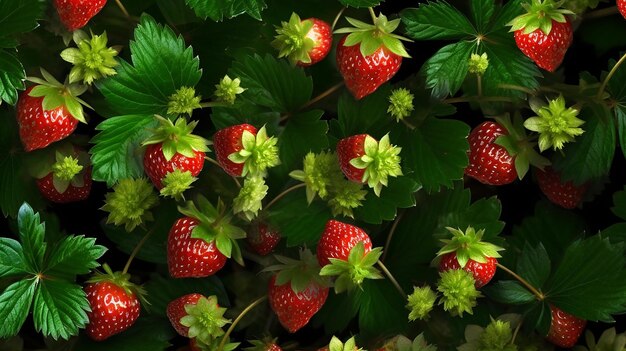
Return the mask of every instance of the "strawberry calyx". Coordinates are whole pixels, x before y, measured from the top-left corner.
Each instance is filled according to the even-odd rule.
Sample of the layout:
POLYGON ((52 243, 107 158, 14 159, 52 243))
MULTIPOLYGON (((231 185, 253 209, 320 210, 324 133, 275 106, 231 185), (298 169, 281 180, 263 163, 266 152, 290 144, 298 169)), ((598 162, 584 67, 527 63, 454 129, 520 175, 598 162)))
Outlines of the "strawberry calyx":
POLYGON ((487 263, 487 258, 498 258, 502 256, 497 252, 505 249, 490 243, 482 241, 485 230, 483 229, 476 231, 473 227, 469 226, 465 231, 449 227, 445 227, 452 235, 452 239, 442 239, 441 241, 446 244, 440 249, 437 255, 441 256, 452 252, 456 253, 457 260, 461 268, 464 268, 470 259, 480 263, 487 263))
POLYGON ((539 133, 538 145, 541 153, 551 147, 555 150, 561 150, 565 143, 574 141, 575 137, 583 134, 584 130, 580 128, 585 122, 577 117, 580 111, 572 107, 566 107, 565 103, 565 99, 562 95, 557 98, 548 101, 548 105, 538 106, 530 104, 537 116, 531 117, 524 121, 524 127, 529 130, 539 133))
POLYGON ((77 187, 83 187, 85 174, 88 170, 89 166, 89 155, 85 152, 76 148, 71 143, 62 143, 53 149, 43 150, 39 152, 40 156, 34 159, 30 168, 30 172, 35 178, 40 179, 45 177, 52 173, 53 185, 56 191, 62 194, 68 189, 70 185, 77 187))
POLYGON ((214 93, 217 102, 225 103, 225 104, 229 105, 233 105, 238 95, 244 92, 246 89, 239 86, 241 82, 240 78, 231 79, 228 75, 225 75, 215 87, 216 89, 214 93))
POLYGON ((226 213, 226 208, 224 203, 219 199, 216 207, 212 204, 203 196, 198 196, 196 200, 197 206, 191 201, 187 201, 186 206, 178 206, 179 212, 186 216, 196 219, 199 223, 193 229, 191 235, 192 238, 204 240, 207 244, 214 241, 217 248, 222 254, 229 258, 233 258, 238 263, 243 266, 244 264, 240 248, 236 239, 241 239, 246 237, 246 232, 242 229, 230 223, 232 215, 226 213))
POLYGON ((37 84, 28 94, 30 97, 43 97, 42 105, 43 111, 49 111, 63 106, 71 116, 82 123, 87 123, 84 116, 83 105, 93 110, 91 106, 78 97, 87 90, 87 86, 78 84, 62 84, 44 69, 40 69, 43 79, 36 77, 26 77, 27 80, 37 84))
POLYGON ((331 351, 357 351, 362 350, 362 348, 358 348, 356 344, 355 338, 354 336, 348 339, 345 343, 335 336, 333 336, 328 346, 328 350, 331 351))
POLYGON ((276 27, 277 34, 271 44, 275 48, 279 51, 278 58, 287 57, 290 63, 294 65, 298 62, 309 63, 311 62, 310 52, 316 45, 315 41, 308 35, 315 23, 310 19, 302 21, 296 12, 292 13, 288 22, 282 21, 280 27, 276 27))
POLYGON ((146 221, 153 221, 153 216, 150 209, 159 203, 158 196, 154 193, 152 184, 145 178, 131 179, 121 179, 113 188, 113 192, 110 192, 105 195, 105 205, 100 209, 109 212, 106 223, 113 223, 116 225, 124 225, 127 232, 133 231, 137 226, 141 225, 146 221))
POLYGON ((350 251, 347 261, 335 258, 329 258, 330 264, 325 265, 321 270, 319 274, 322 276, 337 276, 334 285, 335 292, 340 293, 347 290, 351 290, 356 287, 360 287, 365 279, 382 279, 383 277, 379 271, 374 266, 382 254, 382 247, 374 248, 369 252, 365 254, 365 244, 361 241, 354 246, 350 251))
POLYGON ((184 192, 192 187, 190 185, 198 179, 192 175, 190 171, 184 171, 184 172, 177 168, 173 172, 169 172, 162 181, 163 187, 160 191, 160 194, 165 197, 171 197, 177 200, 184 200, 184 192))
POLYGON ((243 131, 241 139, 242 149, 229 155, 228 159, 234 163, 239 164, 244 164, 241 176, 245 176, 249 174, 258 175, 264 175, 267 169, 280 164, 277 143, 277 138, 273 137, 268 137, 265 125, 257 131, 256 135, 246 130, 243 131))
POLYGON ((194 304, 188 304, 184 306, 187 315, 180 319, 180 324, 189 328, 188 335, 189 338, 194 338, 199 341, 209 344, 218 337, 224 335, 225 331, 221 328, 232 321, 223 317, 227 309, 219 306, 218 301, 216 296, 210 296, 208 297, 202 297, 194 304))
POLYGON ((200 102, 201 98, 200 96, 196 96, 195 88, 191 87, 183 86, 177 90, 171 95, 169 97, 167 113, 169 115, 175 115, 186 114, 190 117, 194 109, 201 108, 200 102))
POLYGON ((283 256, 275 255, 279 263, 265 268, 262 272, 278 272, 276 275, 275 285, 279 286, 289 283, 292 289, 296 294, 306 290, 308 286, 312 283, 325 287, 330 285, 328 279, 320 276, 320 267, 316 257, 309 249, 301 249, 299 253, 299 260, 283 256))
POLYGON ((395 54, 402 57, 411 58, 401 41, 412 41, 409 39, 392 33, 399 27, 401 19, 396 19, 389 21, 386 16, 381 13, 379 16, 373 16, 373 24, 369 24, 349 17, 345 19, 354 27, 342 28, 338 29, 333 33, 338 34, 348 34, 343 45, 348 47, 360 44, 360 51, 363 57, 371 55, 382 47, 395 54))
POLYGON ((238 195, 233 200, 233 211, 235 214, 240 213, 247 221, 251 221, 257 217, 258 213, 262 208, 262 201, 266 196, 269 189, 265 182, 264 178, 257 176, 246 177, 243 185, 240 190, 238 195))
POLYGON ((565 1, 543 0, 532 0, 531 2, 522 4, 522 6, 526 9, 527 13, 520 15, 511 21, 506 25, 511 26, 510 32, 522 30, 524 34, 529 34, 540 28, 545 35, 549 35, 552 29, 553 21, 564 23, 568 20, 565 15, 574 15, 574 12, 561 8, 564 2, 565 1))
POLYGON ((277 338, 271 338, 267 337, 262 340, 249 340, 249 343, 253 345, 252 346, 244 348, 243 349, 243 350, 250 351, 267 351, 272 350, 273 346, 277 345, 277 338))
POLYGON ((108 264, 104 263, 102 266, 104 272, 96 271, 92 277, 86 281, 89 283, 98 283, 107 282, 115 285, 123 289, 128 296, 136 295, 144 304, 148 304, 146 299, 147 291, 141 286, 130 282, 131 275, 129 273, 125 273, 118 271, 114 273, 108 264))
POLYGON ((164 118, 155 114, 155 118, 161 125, 156 129, 151 137, 144 141, 142 145, 161 144, 164 157, 169 161, 178 153, 190 158, 195 157, 195 152, 207 152, 210 141, 192 133, 198 122, 195 121, 188 123, 185 118, 178 118, 174 124, 170 119, 164 118))
MULTIPOLYGON (((198 350, 203 351, 212 351, 219 350, 219 347, 221 340, 220 338, 212 339, 206 342, 205 342, 196 338, 192 338, 190 342, 191 350, 196 351, 198 350)), ((227 337, 226 341, 221 350, 224 351, 234 351, 241 344, 238 342, 232 343, 228 341, 230 341, 230 337, 227 337)))
POLYGON ((494 143, 505 148, 510 155, 515 158, 515 169, 519 179, 522 179, 527 173, 531 165, 542 170, 551 163, 548 159, 540 155, 534 148, 536 142, 532 141, 526 134, 521 116, 516 115, 512 122, 508 115, 501 117, 496 117, 495 120, 510 134, 498 136, 494 143))
POLYGON ((452 269, 440 273, 440 278, 437 284, 437 291, 442 294, 438 304, 443 305, 445 311, 449 311, 452 315, 462 317, 464 311, 472 315, 473 309, 477 304, 476 300, 483 295, 475 288, 475 280, 472 274, 462 269, 452 269))
POLYGON ((117 74, 114 68, 119 64, 115 58, 120 53, 120 47, 107 47, 108 38, 106 32, 100 35, 95 35, 91 32, 91 39, 83 30, 78 30, 73 33, 73 39, 77 46, 76 48, 68 48, 64 50, 60 54, 63 60, 73 65, 69 75, 69 82, 73 83, 81 81, 90 86, 96 80, 117 74))
POLYGON ((364 141, 364 155, 354 158, 350 161, 350 165, 358 169, 364 169, 365 171, 363 175, 362 182, 367 183, 370 188, 374 189, 375 194, 379 197, 383 186, 388 186, 388 177, 395 177, 403 175, 400 165, 401 159, 399 155, 402 148, 390 144, 388 133, 378 141, 377 140, 367 134, 364 141))

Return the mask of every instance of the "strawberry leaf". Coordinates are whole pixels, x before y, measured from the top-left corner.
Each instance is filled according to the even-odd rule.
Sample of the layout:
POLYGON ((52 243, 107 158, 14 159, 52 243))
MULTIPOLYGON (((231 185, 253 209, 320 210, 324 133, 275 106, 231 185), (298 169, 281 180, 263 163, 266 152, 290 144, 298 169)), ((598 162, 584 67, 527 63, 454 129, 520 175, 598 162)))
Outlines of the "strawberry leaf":
POLYGON ((614 110, 618 131, 619 144, 623 155, 626 155, 626 105, 622 106, 618 105, 614 110))
POLYGON ((475 35, 476 31, 465 15, 449 4, 445 1, 436 1, 422 4, 417 8, 410 8, 401 12, 402 20, 406 27, 406 35, 417 40, 459 39, 475 35))
POLYGON ((169 97, 182 87, 194 87, 200 80, 202 73, 199 67, 199 59, 193 56, 193 51, 191 47, 186 47, 183 38, 176 35, 169 27, 158 24, 150 15, 143 15, 134 33, 134 40, 129 43, 133 65, 121 59, 117 70, 117 74, 106 79, 98 81, 96 85, 105 97, 111 109, 121 114, 155 114, 166 115, 168 107, 169 97))
POLYGON ((18 34, 28 32, 38 27, 37 19, 40 18, 46 5, 44 1, 36 0, 12 1, 14 0, 0 0, 0 14, 3 14, 0 18, 0 48, 16 47, 17 41, 13 38, 18 34))
POLYGON ((257 20, 261 20, 261 13, 267 6, 264 0, 185 0, 189 7, 193 9, 197 16, 203 19, 209 18, 214 21, 221 21, 225 19, 229 19, 245 13, 257 20))
POLYGON ((256 126, 261 126, 265 125, 268 130, 268 135, 278 135, 278 125, 280 117, 279 113, 274 111, 270 111, 249 101, 239 101, 239 98, 233 106, 223 107, 216 107, 212 109, 211 119, 217 130, 222 129, 236 125, 246 123, 256 126))
POLYGON ((0 296, 0 318, 2 322, 0 325, 0 338, 7 338, 11 336, 17 335, 25 321, 31 306, 37 284, 37 280, 20 280, 10 285, 0 296))
POLYGON ((613 201, 614 205, 611 209, 611 210, 615 215, 624 220, 626 220, 626 186, 624 189, 613 194, 613 201))
POLYGON ((398 208, 407 208, 415 206, 415 199, 414 192, 418 190, 419 186, 411 179, 407 177, 401 177, 397 178, 393 178, 389 180, 389 185, 382 191, 380 196, 374 196, 370 192, 360 207, 356 208, 354 211, 355 218, 367 223, 380 224, 385 220, 393 220, 396 216, 398 208))
POLYGON ((330 334, 345 330, 348 326, 350 322, 357 314, 359 310, 359 298, 362 293, 362 289, 355 289, 345 293, 339 294, 329 294, 329 295, 321 310, 313 317, 313 321, 317 324, 322 324, 327 334, 330 334))
POLYGON ((405 332, 408 327, 407 319, 408 311, 403 307, 406 303, 404 299, 387 279, 382 280, 365 280, 362 285, 363 291, 359 296, 359 325, 361 334, 372 337, 384 334, 391 335, 405 332), (379 302, 384 301, 384 303, 379 302))
POLYGON ((141 317, 127 330, 102 341, 95 341, 90 338, 83 332, 76 344, 74 349, 78 351, 108 351, 112 350, 121 351, 134 351, 138 350, 165 351, 171 346, 169 342, 175 335, 170 323, 167 319, 150 317, 141 317))
POLYGON ((384 1, 385 0, 339 0, 340 3, 346 6, 357 8, 361 8, 374 7, 378 6, 380 3, 384 1))
POLYGON ((126 115, 107 119, 95 127, 100 132, 90 141, 94 145, 91 151, 91 159, 93 166, 93 179, 106 182, 110 187, 121 179, 138 177, 143 176, 143 154, 140 144, 147 138, 151 128, 155 128, 158 123, 151 115, 126 115))
POLYGON ((84 328, 88 321, 87 312, 90 307, 83 289, 79 285, 63 281, 53 280, 41 280, 35 295, 33 306, 33 318, 36 330, 56 340, 60 338, 67 339, 71 336, 77 335, 80 328, 84 328))
POLYGON ((368 133, 376 139, 380 139, 388 130, 393 120, 387 115, 388 100, 391 90, 390 86, 387 84, 382 86, 375 92, 360 100, 356 100, 347 92, 341 95, 338 102, 338 121, 332 121, 333 126, 333 131, 336 137, 341 138, 359 134, 368 133), (340 132, 336 132, 338 127, 340 132))
POLYGON ((464 81, 468 71, 468 64, 470 55, 475 49, 476 43, 468 41, 463 41, 445 46, 427 60, 421 70, 426 74, 426 84, 428 88, 432 89, 432 95, 436 97, 443 97, 456 94, 464 81))
POLYGON ((488 297, 498 302, 506 304, 512 304, 516 305, 529 303, 535 301, 535 296, 524 287, 520 283, 516 281, 504 280, 506 281, 499 281, 484 288, 482 290, 488 297))
POLYGON ((0 277, 7 277, 20 274, 25 274, 27 271, 27 267, 25 263, 25 259, 23 255, 23 251, 22 247, 18 241, 8 238, 0 238, 0 277))
MULTIPOLYGON (((617 100, 618 106, 622 107, 626 107, 626 85, 623 83, 626 82, 626 67, 622 64, 615 72, 613 76, 609 81, 607 85, 607 90, 610 94, 613 99, 617 100)), ((616 65, 616 61, 612 59, 609 62, 609 69, 611 69, 616 65)))
POLYGON ((527 243, 524 247, 520 257, 519 258, 517 264, 517 273, 528 281, 533 286, 537 288, 541 288, 549 277, 551 272, 551 260, 546 250, 541 243, 534 247, 527 243))
POLYGON ((487 30, 490 21, 494 13, 495 9, 495 2, 492 0, 472 0, 471 3, 471 11, 473 20, 475 25, 478 32, 483 33, 487 30))
POLYGON ((25 88, 24 82, 25 76, 24 68, 19 60, 16 58, 15 53, 8 50, 0 50, 0 101, 4 100, 8 103, 13 105, 17 103, 18 95, 17 89, 21 90, 25 88))
POLYGON ((442 186, 449 188, 453 187, 453 181, 463 179, 464 170, 468 163, 467 151, 469 147, 467 139, 470 130, 468 125, 463 122, 449 119, 428 118, 413 130, 401 127, 396 128, 397 132, 398 143, 402 148, 403 169, 407 177, 411 178, 423 187, 428 192, 436 191, 442 186))
POLYGON ((19 236, 23 249, 24 256, 26 264, 30 271, 41 271, 43 267, 44 257, 46 249, 46 245, 44 242, 45 224, 41 223, 39 214, 34 212, 32 208, 25 202, 20 209, 17 217, 19 236))
POLYGON ((287 174, 289 170, 298 169, 305 155, 309 152, 318 152, 328 147, 328 139, 326 135, 328 128, 327 122, 321 119, 323 112, 322 110, 313 110, 294 115, 290 117, 282 133, 278 138, 279 142, 281 165, 277 167, 277 171, 283 174, 287 174))
POLYGON ((54 276, 87 274, 94 268, 96 268, 101 265, 96 261, 108 250, 103 246, 95 244, 96 238, 88 238, 82 235, 77 236, 65 236, 55 247, 50 250, 46 273, 54 276))

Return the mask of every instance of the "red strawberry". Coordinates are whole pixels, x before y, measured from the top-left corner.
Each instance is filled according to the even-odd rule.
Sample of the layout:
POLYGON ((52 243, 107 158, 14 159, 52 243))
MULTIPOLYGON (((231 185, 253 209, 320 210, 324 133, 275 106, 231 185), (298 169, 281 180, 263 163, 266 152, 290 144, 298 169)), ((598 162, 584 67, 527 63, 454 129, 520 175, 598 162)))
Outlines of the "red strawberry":
POLYGON ((502 185, 512 183, 518 176, 514 163, 514 159, 505 148, 494 143, 499 136, 509 134, 504 128, 498 124, 493 122, 484 122, 472 130, 468 138, 469 144, 469 164, 465 170, 465 174, 478 180, 483 183, 491 185, 502 185))
POLYGON ((43 148, 54 142, 61 140, 72 134, 76 128, 79 121, 71 115, 63 105, 53 109, 45 111, 42 106, 44 97, 33 97, 28 94, 37 86, 34 86, 21 93, 17 106, 17 119, 19 127, 19 134, 26 151, 30 151, 43 148))
POLYGON ((217 131, 213 138, 213 142, 217 161, 226 173, 234 177, 245 176, 248 174, 264 174, 267 168, 275 166, 279 164, 277 142, 276 138, 267 136, 265 126, 258 130, 253 126, 249 124, 241 124, 222 129, 217 131))
POLYGON ((280 233, 268 227, 268 225, 264 223, 259 223, 256 229, 251 231, 250 235, 248 235, 247 240, 253 250, 260 255, 264 256, 270 253, 280 241, 281 239, 280 233))
POLYGON ((282 348, 276 343, 276 339, 271 339, 267 338, 263 340, 253 340, 249 342, 254 346, 245 348, 242 350, 249 351, 282 351, 282 348))
MULTIPOLYGON (((480 263, 473 260, 469 259, 463 269, 472 274, 475 280, 475 286, 477 289, 487 284, 492 279, 496 272, 497 259, 492 257, 486 257, 487 263, 480 263)), ((461 269, 455 252, 442 255, 439 267, 440 272, 456 269, 461 269)))
POLYGON ((334 220, 329 220, 319 241, 317 247, 317 257, 319 265, 322 267, 330 263, 329 258, 335 258, 343 260, 347 260, 349 254, 352 248, 362 241, 365 248, 364 253, 366 254, 371 251, 372 245, 371 241, 367 233, 360 228, 356 226, 334 220))
POLYGON ((302 21, 296 13, 292 13, 289 22, 282 22, 282 27, 277 28, 277 35, 271 45, 279 50, 279 57, 287 57, 292 64, 296 64, 300 66, 310 66, 324 59, 330 51, 332 44, 332 31, 329 24, 317 18, 309 18, 302 21))
POLYGON ((164 185, 162 182, 168 174, 177 169, 181 170, 181 172, 189 171, 193 177, 197 177, 202 170, 204 165, 205 153, 201 151, 194 151, 195 157, 187 157, 179 153, 177 153, 168 161, 163 153, 161 144, 154 144, 147 147, 144 157, 144 167, 146 173, 153 183, 158 189, 162 189, 164 185))
POLYGON ((550 307, 551 311, 551 323, 548 335, 547 336, 547 340, 559 347, 566 348, 571 348, 576 344, 586 325, 586 321, 565 312, 556 307, 551 305, 550 307))
POLYGON ((91 310, 88 314, 89 322, 86 328, 86 332, 93 340, 100 341, 104 340, 127 329, 132 326, 139 316, 140 312, 140 304, 138 295, 143 294, 143 290, 129 282, 130 274, 118 272, 113 273, 108 265, 104 264, 103 267, 106 273, 98 273, 92 278, 88 282, 84 289, 91 310))
POLYGON ((61 193, 54 187, 53 180, 54 174, 52 173, 36 181, 39 190, 44 197, 49 200, 56 203, 66 203, 79 201, 87 199, 90 193, 92 185, 91 171, 91 167, 88 167, 82 176, 82 186, 77 186, 70 184, 66 190, 61 193))
POLYGON ((276 275, 270 279, 268 296, 270 305, 272 309, 277 315, 281 325, 287 329, 290 333, 294 333, 306 325, 315 313, 321 309, 328 297, 329 289, 313 281, 305 288, 297 293, 292 288, 291 283, 286 283, 282 285, 276 285, 276 275))
POLYGON ((190 217, 184 217, 176 221, 169 232, 167 246, 167 256, 170 275, 175 278, 200 277, 204 277, 212 275, 223 268, 228 258, 218 250, 214 241, 207 242, 203 239, 195 239, 191 237, 192 230, 199 224, 199 221, 190 217))
POLYGON ((352 181, 361 183, 366 169, 359 169, 350 164, 350 161, 355 158, 359 158, 365 155, 364 145, 366 137, 368 137, 368 134, 361 134, 341 139, 337 144, 337 154, 341 169, 347 178, 352 181))
POLYGON ((626 0, 617 0, 617 6, 619 10, 619 11, 624 18, 626 18, 626 0))
POLYGON ((66 26, 69 31, 73 31, 81 28, 87 24, 91 18, 95 16, 106 4, 106 0, 55 0, 54 3, 62 23, 66 26))
POLYGON ((196 293, 186 295, 182 296, 170 302, 167 306, 166 312, 167 316, 171 323, 174 328, 181 336, 188 337, 189 327, 183 326, 180 322, 181 319, 187 315, 185 308, 186 305, 192 305, 196 304, 198 300, 204 296, 200 294, 196 293))
POLYGON ((559 173, 550 167, 546 167, 543 171, 539 169, 536 170, 536 176, 539 186, 542 191, 550 201, 558 205, 567 209, 572 209, 578 206, 581 202, 589 184, 585 184, 578 186, 571 181, 563 182, 559 173))

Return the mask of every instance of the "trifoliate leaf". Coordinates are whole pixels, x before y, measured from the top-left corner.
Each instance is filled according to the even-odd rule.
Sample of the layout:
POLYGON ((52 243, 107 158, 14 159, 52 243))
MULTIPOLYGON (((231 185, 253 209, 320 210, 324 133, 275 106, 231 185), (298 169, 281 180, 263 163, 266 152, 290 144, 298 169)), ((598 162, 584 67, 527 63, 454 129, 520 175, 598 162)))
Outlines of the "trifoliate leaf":
POLYGON ((185 0, 189 7, 193 9, 197 16, 203 19, 209 18, 214 21, 221 21, 225 19, 229 19, 245 13, 257 20, 261 20, 261 13, 267 6, 264 0, 185 0))
POLYGON ((34 212, 32 208, 25 202, 21 207, 18 214, 18 226, 19 236, 23 250, 25 261, 30 271, 41 271, 43 268, 44 257, 46 250, 46 244, 44 243, 45 231, 45 224, 41 223, 39 214, 34 212))
POLYGON ((469 21, 466 16, 445 1, 436 1, 422 4, 417 8, 411 8, 404 10, 401 14, 402 20, 406 27, 407 36, 419 40, 452 39, 460 39, 464 37, 475 35, 475 29, 469 21))
POLYGON ((75 275, 86 274, 100 265, 96 260, 105 253, 107 249, 103 246, 95 244, 96 239, 86 237, 81 235, 79 236, 66 236, 52 249, 47 262, 47 273, 55 276, 67 274, 75 275))
POLYGON ((0 238, 0 277, 8 277, 14 275, 26 273, 27 268, 26 265, 22 247, 18 241, 8 238, 0 238))
POLYGON ((54 280, 41 280, 33 302, 33 318, 36 330, 55 339, 67 339, 71 336, 78 334, 79 329, 83 328, 89 322, 86 311, 90 309, 88 300, 81 286, 69 282, 54 280))
POLYGON ((28 315, 37 284, 37 280, 20 280, 9 286, 0 296, 0 317, 3 322, 0 326, 0 338, 7 338, 18 334, 28 315))

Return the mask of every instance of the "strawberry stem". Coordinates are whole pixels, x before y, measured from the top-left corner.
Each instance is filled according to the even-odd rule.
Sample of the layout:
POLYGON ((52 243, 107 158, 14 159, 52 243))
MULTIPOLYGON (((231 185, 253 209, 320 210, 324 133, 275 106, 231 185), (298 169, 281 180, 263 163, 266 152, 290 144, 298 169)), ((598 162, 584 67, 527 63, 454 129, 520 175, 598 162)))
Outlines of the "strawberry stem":
POLYGON ((216 351, 222 351, 227 340, 230 334, 231 334, 235 327, 246 314, 255 307, 265 301, 268 298, 266 294, 265 296, 261 297, 254 301, 243 310, 237 317, 229 327, 222 339, 216 351))
POLYGON ((343 86, 345 82, 341 81, 343 82, 338 83, 310 100, 299 108, 297 111, 287 113, 281 116, 279 122, 282 123, 292 115, 296 112, 303 110, 311 106, 327 97, 335 92, 343 86))
POLYGON ((377 19, 377 17, 372 7, 369 7, 368 9, 373 21, 373 23, 376 23, 377 19))
POLYGON ((391 240, 399 223, 404 215, 405 212, 401 212, 396 218, 388 234, 385 244, 385 250, 382 255, 380 261, 384 261, 386 257, 389 246, 390 246, 391 240))
POLYGON ((497 267, 502 270, 506 272, 512 276, 517 280, 536 296, 536 298, 540 301, 544 301, 545 297, 542 292, 541 292, 533 286, 527 281, 521 277, 516 273, 505 266, 499 263, 497 263, 497 267))
POLYGON ((126 9, 125 7, 120 0, 115 0, 115 1, 117 5, 126 17, 130 17, 130 15, 126 9))
POLYGON ((128 271, 133 260, 147 240, 151 235, 154 231, 154 227, 152 229, 148 231, 138 243, 133 250, 126 263, 122 271, 122 274, 126 274, 128 271))
POLYGON ((223 107, 230 106, 230 105, 224 102, 214 101, 210 101, 206 102, 200 103, 200 107, 202 108, 223 107))
POLYGON ((274 204, 283 197, 292 191, 293 191, 306 186, 306 183, 300 183, 298 184, 293 186, 285 190, 279 194, 265 206, 264 210, 266 210, 274 204))
POLYGON ((507 102, 514 103, 515 101, 511 98, 499 96, 486 96, 482 97, 480 96, 467 96, 469 97, 464 97, 448 98, 443 100, 444 104, 445 103, 451 104, 456 103, 483 102, 507 102))
POLYGON ((598 99, 602 99, 603 94, 606 87, 611 78, 615 75, 620 66, 626 61, 626 54, 624 54, 620 59, 613 67, 609 73, 604 80, 598 92, 597 97, 598 99))
POLYGON ((387 268, 381 261, 382 260, 378 260, 377 263, 385 275, 390 281, 394 286, 403 298, 407 300, 408 296, 391 273, 387 268))
POLYGON ((336 16, 333 22, 332 21, 331 32, 335 30, 334 29, 337 23, 341 17, 343 13, 346 9, 347 7, 343 6, 345 7, 342 7, 336 16))
MULTIPOLYGON (((208 161, 213 164, 220 168, 221 168, 221 165, 215 160, 210 157, 206 156, 205 155, 205 160, 208 161)), ((238 188, 240 188, 242 187, 240 183, 236 177, 232 176, 231 177, 236 184, 238 188)))
POLYGON ((511 84, 498 84, 497 87, 503 89, 514 90, 523 92, 529 95, 535 96, 536 92, 532 90, 525 87, 520 86, 511 84))

